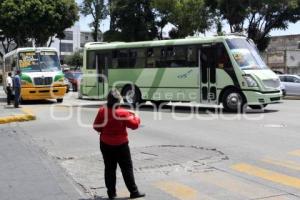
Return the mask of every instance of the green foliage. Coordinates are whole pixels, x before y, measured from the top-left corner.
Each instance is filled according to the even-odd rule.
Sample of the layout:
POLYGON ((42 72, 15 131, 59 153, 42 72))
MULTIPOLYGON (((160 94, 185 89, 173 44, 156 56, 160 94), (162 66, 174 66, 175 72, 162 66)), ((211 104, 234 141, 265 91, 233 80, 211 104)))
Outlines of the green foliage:
POLYGON ((217 10, 221 13, 223 19, 227 20, 230 26, 231 32, 246 32, 249 38, 252 38, 257 45, 260 51, 262 51, 266 49, 269 43, 270 37, 270 32, 277 29, 284 30, 288 29, 288 23, 295 23, 300 20, 300 0, 233 0, 205 0, 207 5, 212 11, 217 10))
POLYGON ((63 31, 67 28, 71 27, 78 19, 78 8, 76 2, 73 0, 50 0, 52 1, 44 0, 2 0, 0 3, 0 28, 3 32, 3 35, 7 38, 12 38, 17 45, 17 46, 25 46, 29 39, 33 39, 38 47, 46 44, 49 38, 54 35, 63 36, 63 31))
POLYGON ((83 63, 83 56, 81 52, 79 51, 74 52, 72 55, 70 55, 65 57, 65 64, 72 66, 76 66, 74 67, 78 68, 82 67, 83 63))
POLYGON ((157 29, 155 25, 155 17, 150 4, 150 0, 109 0, 109 8, 111 21, 110 28, 109 32, 104 34, 104 41, 135 41, 150 40, 154 39, 157 35, 157 29))
POLYGON ((163 39, 163 30, 166 25, 171 21, 172 15, 174 15, 176 11, 176 6, 177 0, 162 0, 164 1, 158 0, 152 0, 151 3, 154 13, 156 17, 156 24, 160 31, 159 34, 159 39, 163 39))
POLYGON ((202 0, 182 0, 177 2, 176 11, 173 15, 171 22, 173 24, 176 26, 179 38, 180 37, 184 37, 189 35, 193 35, 198 32, 203 32, 210 27, 211 23, 209 14, 206 10, 204 6, 204 1, 202 0))
POLYGON ((199 32, 203 32, 209 28, 212 24, 211 16, 207 9, 206 9, 204 0, 166 0, 162 1, 158 0, 153 0, 152 6, 158 15, 158 27, 163 28, 168 22, 175 26, 169 34, 171 38, 179 38, 189 36, 199 32))
POLYGON ((90 25, 91 28, 92 26, 93 32, 93 37, 94 41, 98 41, 98 37, 100 32, 101 32, 100 27, 101 21, 107 17, 108 13, 108 11, 106 5, 104 4, 104 0, 83 0, 83 2, 81 6, 81 13, 85 16, 91 15, 93 19, 93 21, 90 25))

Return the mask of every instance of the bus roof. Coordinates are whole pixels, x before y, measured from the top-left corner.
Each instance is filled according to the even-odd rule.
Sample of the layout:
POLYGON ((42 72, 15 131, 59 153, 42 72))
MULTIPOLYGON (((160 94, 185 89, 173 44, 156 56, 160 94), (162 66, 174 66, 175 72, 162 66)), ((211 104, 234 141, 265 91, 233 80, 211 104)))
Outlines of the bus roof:
POLYGON ((23 48, 18 48, 4 55, 4 58, 8 57, 14 54, 21 52, 36 51, 53 51, 57 52, 58 51, 54 48, 46 47, 25 47, 23 48))
POLYGON ((101 42, 95 42, 87 43, 85 46, 85 50, 103 50, 120 49, 133 48, 154 47, 164 46, 181 45, 197 44, 206 43, 221 42, 225 40, 225 39, 240 38, 246 38, 243 36, 231 35, 228 35, 224 36, 220 36, 200 37, 188 37, 184 39, 163 40, 148 41, 132 42, 113 42, 109 43, 101 42))

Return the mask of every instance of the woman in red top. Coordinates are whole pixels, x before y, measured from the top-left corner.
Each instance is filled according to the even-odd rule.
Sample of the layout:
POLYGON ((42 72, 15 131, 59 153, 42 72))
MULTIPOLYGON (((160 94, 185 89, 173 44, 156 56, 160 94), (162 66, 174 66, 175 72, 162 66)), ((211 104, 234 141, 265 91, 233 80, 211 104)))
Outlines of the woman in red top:
POLYGON ((93 127, 100 135, 100 149, 102 153, 105 167, 105 183, 107 188, 107 192, 109 199, 114 199, 116 196, 116 174, 117 164, 119 164, 126 185, 130 193, 130 198, 137 198, 145 196, 145 194, 139 192, 135 182, 131 157, 130 150, 128 144, 128 139, 127 128, 136 129, 139 127, 140 121, 139 117, 125 109, 119 107, 120 102, 122 98, 120 94, 117 90, 113 90, 109 92, 107 98, 107 102, 106 106, 100 107, 97 115, 95 119, 93 127))

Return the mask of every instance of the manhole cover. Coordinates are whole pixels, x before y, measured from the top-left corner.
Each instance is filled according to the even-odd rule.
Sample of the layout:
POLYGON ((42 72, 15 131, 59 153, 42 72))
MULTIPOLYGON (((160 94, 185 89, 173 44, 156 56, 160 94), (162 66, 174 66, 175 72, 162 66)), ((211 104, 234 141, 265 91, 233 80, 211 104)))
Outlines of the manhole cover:
POLYGON ((175 169, 179 170, 182 169, 192 172, 204 167, 207 167, 209 163, 217 162, 228 159, 226 155, 219 151, 215 149, 211 149, 195 146, 169 145, 163 145, 159 146, 151 146, 140 148, 132 148, 132 157, 134 161, 134 166, 136 171, 155 171, 162 170, 165 172, 172 171, 175 169))

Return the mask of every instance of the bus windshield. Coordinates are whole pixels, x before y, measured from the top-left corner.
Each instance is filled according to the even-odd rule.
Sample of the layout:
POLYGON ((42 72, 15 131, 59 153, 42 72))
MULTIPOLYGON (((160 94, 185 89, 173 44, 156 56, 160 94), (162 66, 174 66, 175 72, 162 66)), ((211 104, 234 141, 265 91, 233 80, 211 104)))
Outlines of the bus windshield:
POLYGON ((56 52, 50 51, 43 51, 41 52, 20 52, 19 55, 19 65, 22 72, 43 72, 56 71, 61 70, 59 60, 56 52))
POLYGON ((255 45, 251 40, 238 38, 233 38, 235 39, 227 39, 226 41, 230 49, 230 52, 241 69, 245 70, 250 69, 266 69, 267 67, 265 63, 262 59, 260 55, 258 50, 255 45))

